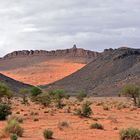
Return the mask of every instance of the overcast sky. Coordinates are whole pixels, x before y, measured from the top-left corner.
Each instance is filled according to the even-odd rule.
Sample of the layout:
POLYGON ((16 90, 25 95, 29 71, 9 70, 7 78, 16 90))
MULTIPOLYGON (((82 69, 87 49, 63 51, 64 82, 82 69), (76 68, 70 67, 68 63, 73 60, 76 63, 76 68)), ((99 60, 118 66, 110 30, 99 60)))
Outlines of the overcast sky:
POLYGON ((140 48, 140 0, 0 0, 0 56, 2 56, 9 52, 16 50, 29 49, 43 49, 47 50, 68 48, 72 47, 73 44, 77 44, 77 47, 99 51, 101 51, 106 48, 115 48, 123 46, 127 46, 136 48, 140 48))

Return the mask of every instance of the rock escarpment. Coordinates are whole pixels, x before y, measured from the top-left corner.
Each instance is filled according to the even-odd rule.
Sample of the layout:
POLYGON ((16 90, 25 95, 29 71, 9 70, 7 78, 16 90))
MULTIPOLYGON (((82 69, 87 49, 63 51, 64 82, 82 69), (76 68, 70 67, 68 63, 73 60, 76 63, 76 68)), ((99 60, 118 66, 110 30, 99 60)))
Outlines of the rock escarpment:
POLYGON ((17 57, 35 56, 56 56, 60 57, 58 56, 63 57, 75 57, 90 58, 96 58, 99 54, 98 52, 94 52, 89 50, 85 50, 81 48, 77 48, 75 44, 73 47, 73 48, 61 50, 46 51, 44 50, 32 50, 28 51, 30 50, 15 51, 4 56, 3 58, 6 59, 17 57))

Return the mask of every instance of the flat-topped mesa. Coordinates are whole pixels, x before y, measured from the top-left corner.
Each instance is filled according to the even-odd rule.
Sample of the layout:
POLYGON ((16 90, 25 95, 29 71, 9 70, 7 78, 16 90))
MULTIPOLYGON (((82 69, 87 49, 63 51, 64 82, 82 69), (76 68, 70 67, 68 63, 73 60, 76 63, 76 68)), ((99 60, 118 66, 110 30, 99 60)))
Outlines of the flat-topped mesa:
POLYGON ((50 51, 42 50, 32 50, 28 51, 30 50, 15 51, 4 56, 3 58, 5 59, 17 57, 33 56, 41 55, 50 56, 57 56, 72 57, 76 57, 91 58, 95 58, 100 54, 97 52, 92 51, 88 50, 85 50, 81 48, 77 48, 75 44, 73 47, 73 48, 61 50, 54 50, 50 51))

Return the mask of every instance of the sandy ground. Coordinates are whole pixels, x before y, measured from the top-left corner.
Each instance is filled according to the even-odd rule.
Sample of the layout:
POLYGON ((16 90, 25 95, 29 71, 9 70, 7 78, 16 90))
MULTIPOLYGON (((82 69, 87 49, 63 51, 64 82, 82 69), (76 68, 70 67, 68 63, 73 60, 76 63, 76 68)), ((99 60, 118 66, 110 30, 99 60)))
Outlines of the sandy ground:
MULTIPOLYGON (((53 130, 54 134, 54 139, 59 140, 119 140, 119 130, 123 128, 132 127, 140 128, 140 109, 136 108, 134 108, 130 103, 129 105, 128 99, 116 98, 95 98, 93 99, 87 99, 93 102, 91 106, 93 111, 93 115, 89 118, 80 118, 77 116, 73 115, 73 111, 75 108, 79 108, 80 103, 75 101, 74 99, 67 101, 71 107, 71 113, 67 113, 66 114, 65 109, 60 109, 60 110, 52 108, 45 108, 39 105, 36 105, 32 103, 28 106, 21 105, 18 101, 14 101, 13 106, 13 114, 24 118, 23 124, 21 124, 23 127, 25 131, 23 137, 18 139, 21 140, 44 140, 43 135, 43 130, 47 128, 49 128, 53 130), (92 129, 89 128, 90 124, 94 123, 96 122, 100 123, 104 126, 104 130, 100 130, 92 129), (58 127, 58 122, 62 122, 60 121, 66 121, 69 123, 69 127, 62 130, 61 131, 58 127), (108 111, 103 109, 104 106, 106 106, 110 109, 108 111), (39 115, 31 115, 31 112, 35 112, 39 115), (35 118, 39 119, 39 121, 34 121, 34 117, 35 118), (20 112, 20 114, 17 114, 16 113, 16 112, 20 112)), ((1 120, 0 125, 0 130, 4 127, 6 122, 1 120)), ((9 140, 9 138, 5 138, 1 140, 9 140)))
POLYGON ((1 73, 14 79, 28 84, 35 85, 43 85, 54 82, 55 81, 59 80, 73 73, 82 68, 86 64, 76 63, 70 62, 62 60, 50 60, 52 61, 43 62, 29 67, 23 68, 14 69, 5 71, 1 71, 1 73))

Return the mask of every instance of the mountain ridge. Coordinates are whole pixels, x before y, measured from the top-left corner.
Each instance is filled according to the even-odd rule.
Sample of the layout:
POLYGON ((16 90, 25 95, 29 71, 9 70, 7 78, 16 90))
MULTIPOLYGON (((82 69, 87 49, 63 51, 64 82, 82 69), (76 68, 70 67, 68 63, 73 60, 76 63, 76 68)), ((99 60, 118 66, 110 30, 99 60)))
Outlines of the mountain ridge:
POLYGON ((0 72, 7 76, 8 76, 19 81, 34 85, 39 85, 51 83, 58 80, 63 78, 68 75, 71 74, 80 69, 88 63, 99 56, 101 54, 100 53, 79 48, 77 48, 75 44, 72 48, 68 49, 52 51, 46 51, 40 50, 32 51, 34 50, 28 51, 29 50, 20 51, 16 51, 8 54, 3 57, 0 61, 0 72))
POLYGON ((42 50, 27 50, 15 51, 7 54, 3 57, 0 59, 9 59, 17 57, 34 56, 40 55, 51 56, 56 56, 60 57, 58 56, 62 57, 60 56, 73 57, 79 57, 90 58, 97 57, 100 53, 94 51, 86 50, 82 48, 77 48, 75 44, 72 48, 68 49, 54 50, 50 51, 42 50))
POLYGON ((43 87, 49 90, 49 89, 62 88, 71 94, 75 94, 76 93, 80 90, 84 90, 91 95, 106 96, 111 96, 117 95, 120 91, 121 87, 125 84, 129 82, 134 82, 138 84, 140 84, 140 49, 126 48, 121 48, 117 49, 112 49, 106 50, 98 57, 81 69, 73 74, 70 75, 58 81, 48 85, 44 86, 43 87))

